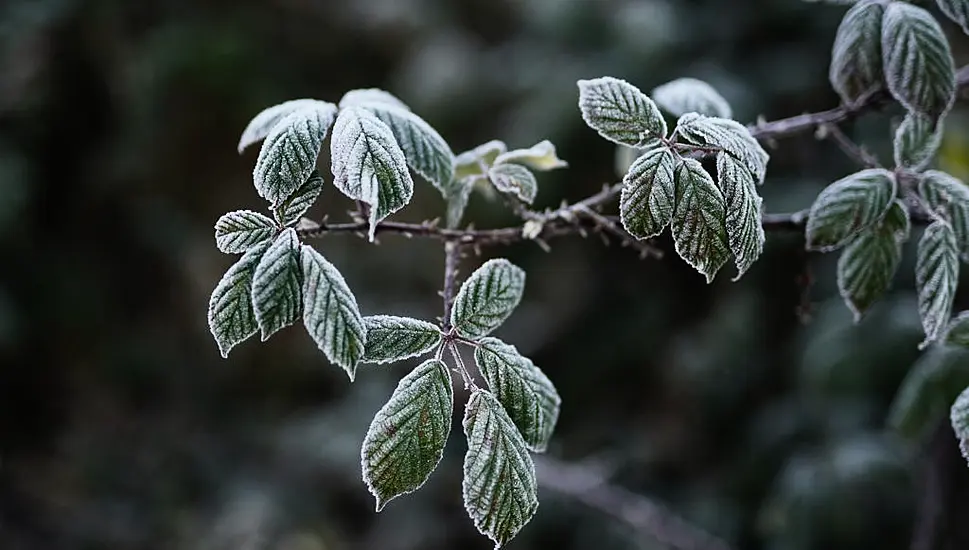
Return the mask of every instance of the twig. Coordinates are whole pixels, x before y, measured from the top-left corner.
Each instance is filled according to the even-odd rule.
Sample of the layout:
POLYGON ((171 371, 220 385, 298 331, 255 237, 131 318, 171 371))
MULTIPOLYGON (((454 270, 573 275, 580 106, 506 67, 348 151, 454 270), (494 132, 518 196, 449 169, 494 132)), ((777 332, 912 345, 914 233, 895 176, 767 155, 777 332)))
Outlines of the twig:
POLYGON ((626 524, 637 532, 675 550, 731 550, 726 543, 688 522, 657 502, 621 487, 609 484, 607 480, 590 468, 565 463, 546 455, 534 457, 539 484, 544 489, 549 489, 576 500, 626 524))
POLYGON ((445 258, 445 262, 444 281, 442 293, 443 305, 443 312, 442 325, 445 332, 449 332, 452 328, 450 323, 451 319, 451 312, 456 294, 458 267, 460 259, 460 246, 455 242, 449 241, 444 244, 445 258))
POLYGON ((830 138, 847 156, 866 168, 880 168, 881 164, 875 156, 856 143, 843 132, 838 125, 831 124, 827 124, 818 127, 818 138, 830 138))
POLYGON ((632 236, 617 225, 610 219, 600 214, 589 208, 584 207, 579 209, 578 213, 588 218, 602 230, 614 236, 624 246, 628 246, 638 251, 640 258, 645 258, 651 256, 657 259, 662 259, 663 255, 663 251, 651 245, 645 241, 641 241, 632 236))

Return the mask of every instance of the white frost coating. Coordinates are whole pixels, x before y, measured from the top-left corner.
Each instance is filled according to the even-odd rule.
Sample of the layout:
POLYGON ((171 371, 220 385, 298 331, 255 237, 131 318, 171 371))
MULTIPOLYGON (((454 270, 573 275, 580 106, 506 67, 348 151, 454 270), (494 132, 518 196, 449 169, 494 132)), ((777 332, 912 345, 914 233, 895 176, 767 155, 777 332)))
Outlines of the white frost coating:
POLYGON ((657 105, 662 109, 677 117, 690 112, 695 112, 700 114, 728 119, 732 118, 732 110, 728 102, 708 83, 699 79, 686 77, 677 79, 657 87, 653 89, 650 95, 657 105))
POLYGON ((243 253, 254 245, 270 239, 278 229, 275 222, 271 219, 261 214, 248 210, 240 210, 227 213, 220 217, 214 226, 216 243, 219 250, 227 254, 243 253))
POLYGON ((568 163, 562 159, 558 158, 555 146, 548 140, 544 140, 526 149, 518 149, 502 153, 495 157, 493 164, 513 163, 523 165, 534 170, 545 171, 568 167, 568 163))
POLYGON ((524 440, 500 402, 488 391, 476 390, 467 401, 463 425, 469 447, 464 460, 463 497, 466 510, 478 530, 495 542, 495 550, 507 543, 532 519, 538 509, 537 482, 534 464, 524 440))
POLYGON ((827 252, 838 249, 864 230, 877 224, 888 210, 895 196, 896 184, 893 174, 883 169, 866 169, 850 175, 831 184, 818 195, 810 210, 806 228, 806 249, 827 252))
POLYGON ((433 127, 414 113, 385 104, 363 104, 362 106, 374 114, 390 128, 406 159, 408 166, 437 188, 443 194, 454 177, 454 156, 448 144, 433 127))
POLYGON ((431 359, 425 362, 402 378, 390 399, 376 414, 369 428, 361 449, 361 462, 364 481, 376 500, 376 512, 381 511, 387 503, 398 496, 416 491, 424 484, 441 460, 451 428, 453 404, 453 389, 449 371, 443 362, 431 359))
POLYGON ((394 137, 392 130, 369 110, 359 107, 348 107, 340 112, 335 123, 331 140, 332 170, 334 177, 334 185, 349 198, 363 201, 370 205, 370 222, 369 239, 373 241, 377 223, 405 206, 413 196, 413 184, 404 153, 394 137))
POLYGON ((274 333, 296 321, 301 313, 302 303, 300 289, 299 241, 295 231, 291 228, 286 228, 270 245, 255 268, 252 287, 252 301, 262 340, 266 341, 274 333))
POLYGON ((265 109, 256 115, 250 122, 242 133, 237 149, 240 154, 245 148, 265 138, 271 131, 276 124, 288 115, 295 111, 305 107, 312 107, 320 101, 306 98, 287 101, 265 109))
POLYGON ((732 280, 737 282, 756 261, 762 253, 765 242, 765 234, 761 221, 761 210, 762 200, 756 190, 754 177, 747 168, 731 155, 720 151, 717 156, 717 169, 720 188, 724 195, 726 211, 726 228, 729 245, 734 257, 738 273, 732 280))
POLYGON ((947 173, 935 170, 929 170, 924 172, 919 184, 919 194, 934 211, 946 217, 952 226, 963 258, 969 255, 969 187, 963 182, 947 173))
POLYGON ((672 220, 675 208, 675 193, 674 170, 676 156, 666 147, 658 147, 648 151, 633 162, 623 180, 620 201, 620 220, 627 232, 638 239, 646 239, 659 235, 672 220))
POLYGON ((896 165, 918 171, 926 167, 933 159, 941 143, 944 125, 941 119, 937 122, 927 115, 909 111, 896 131, 894 138, 894 158, 896 165))
POLYGON ((927 227, 919 243, 916 265, 916 282, 919 310, 926 338, 920 345, 920 350, 939 339, 949 322, 958 282, 959 264, 958 249, 955 235, 950 225, 944 221, 938 220, 927 227))
POLYGON ((468 338, 477 338, 485 336, 497 328, 510 316, 522 298, 526 276, 524 271, 507 260, 501 258, 490 260, 481 265, 462 285, 455 299, 451 315, 451 323, 459 333, 468 338))
POLYGON ((936 0, 941 11, 950 19, 960 25, 965 33, 969 35, 969 0, 936 0))
POLYGON ((707 283, 711 283, 719 269, 730 259, 730 254, 725 225, 726 213, 724 197, 711 177, 697 160, 686 158, 679 160, 674 171, 676 195, 676 206, 671 226, 677 252, 683 260, 706 277, 707 283))
POLYGON ((881 38, 882 20, 886 8, 877 0, 862 0, 847 11, 838 28, 832 50, 832 57, 829 69, 829 79, 832 86, 845 103, 851 103, 870 91, 884 86, 881 38))
POLYGON ((756 183, 761 184, 765 178, 769 155, 751 134, 745 126, 733 120, 723 118, 706 116, 695 113, 689 113, 679 118, 675 132, 682 136, 688 141, 694 144, 722 149, 744 164, 755 177, 756 183))
POLYGON ((367 335, 364 355, 360 362, 378 364, 395 362, 422 355, 430 351, 440 344, 442 337, 440 329, 431 323, 413 318, 385 315, 363 317, 367 335))
POLYGON ((304 305, 303 322, 308 333, 330 361, 347 371, 351 383, 354 379, 357 365, 364 353, 367 336, 366 328, 356 300, 341 273, 317 251, 310 246, 302 245, 300 250, 302 275, 302 300, 304 305))
POLYGON ((872 305, 891 288, 892 281, 902 258, 902 244, 908 237, 910 230, 909 212, 901 201, 895 200, 883 219, 877 226, 864 231, 853 239, 845 248, 839 258, 837 266, 837 282, 840 294, 853 315, 855 323, 859 322, 872 305))
POLYGON ((950 408, 950 421, 954 431, 960 443, 960 449, 965 460, 969 461, 969 388, 965 388, 960 394, 950 408))
POLYGON ((944 339, 945 343, 965 347, 969 347, 969 311, 962 311, 952 319, 947 328, 944 339))
POLYGON ((460 180, 456 180, 448 187, 445 198, 447 202, 446 215, 446 226, 449 228, 457 228, 462 219, 477 178, 472 177, 460 180))
POLYGON ((580 92, 579 105, 583 120, 602 137, 615 143, 636 147, 645 147, 656 143, 668 133, 666 123, 656 104, 636 87, 626 81, 611 77, 602 77, 591 80, 579 80, 577 84, 580 92))
POLYGON ((890 2, 885 10, 881 32, 885 79, 889 90, 896 99, 910 111, 917 111, 934 118, 943 116, 953 104, 956 90, 954 62, 948 42, 942 30, 932 15, 924 9, 905 2, 890 2))
POLYGON ((353 90, 346 92, 339 102, 338 105, 340 109, 344 109, 353 106, 384 105, 410 111, 409 107, 402 101, 398 98, 390 93, 380 89, 374 88, 367 88, 353 90))
POLYGON ((269 245, 268 241, 252 247, 234 264, 229 268, 217 285, 210 298, 208 309, 208 322, 210 330, 219 347, 221 356, 225 359, 233 347, 259 331, 252 304, 251 294, 253 273, 257 264, 269 245))
POLYGON ((454 158, 454 176, 455 180, 459 181, 476 176, 484 176, 489 168, 494 164, 498 156, 507 152, 507 145, 503 142, 499 140, 492 140, 476 147, 468 151, 463 152, 454 158))
POLYGON ((324 182, 318 171, 314 171, 304 184, 299 187, 290 197, 282 202, 278 207, 274 209, 274 215, 277 221, 283 225, 289 225, 298 221, 316 201, 322 190, 324 182))
POLYGON ((253 173, 254 184, 259 195, 276 207, 296 191, 314 172, 322 143, 336 115, 337 109, 333 104, 317 101, 294 110, 275 125, 263 143, 253 173))
POLYGON ((493 337, 485 337, 480 340, 474 355, 476 363, 491 392, 496 396, 517 427, 530 450, 534 452, 544 452, 553 433, 559 415, 561 400, 554 385, 542 371, 527 358, 522 356, 515 347, 493 337))
POLYGON ((496 189, 503 193, 511 194, 528 204, 532 204, 537 193, 537 181, 533 173, 527 167, 517 164, 496 164, 489 170, 489 179, 496 189))

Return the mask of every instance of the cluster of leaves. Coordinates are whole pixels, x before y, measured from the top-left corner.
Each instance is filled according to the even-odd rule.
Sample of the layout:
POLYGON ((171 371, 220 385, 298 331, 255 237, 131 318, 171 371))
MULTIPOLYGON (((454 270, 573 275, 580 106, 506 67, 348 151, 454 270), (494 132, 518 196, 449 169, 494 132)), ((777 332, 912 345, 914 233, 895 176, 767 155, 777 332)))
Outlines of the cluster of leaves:
POLYGON ((731 110, 726 100, 707 83, 691 78, 679 79, 654 89, 651 98, 630 83, 610 77, 578 81, 580 94, 579 105, 583 119, 605 139, 636 150, 638 155, 624 176, 620 202, 620 218, 625 230, 637 239, 647 239, 657 236, 670 225, 677 254, 712 282, 720 268, 733 257, 739 279, 759 257, 763 249, 765 237, 761 222, 761 199, 755 187, 764 182, 769 156, 745 126, 731 119, 731 110), (703 158, 715 158, 716 178, 702 165, 703 158), (678 118, 671 133, 660 108, 678 118))

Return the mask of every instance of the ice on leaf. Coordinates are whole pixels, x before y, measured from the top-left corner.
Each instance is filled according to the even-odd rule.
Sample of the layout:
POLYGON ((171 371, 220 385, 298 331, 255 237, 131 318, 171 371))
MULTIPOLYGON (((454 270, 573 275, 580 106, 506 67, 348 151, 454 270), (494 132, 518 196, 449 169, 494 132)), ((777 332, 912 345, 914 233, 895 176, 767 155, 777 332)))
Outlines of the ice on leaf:
POLYGON ((454 162, 454 178, 459 181, 474 177, 485 177, 487 172, 499 156, 507 152, 507 147, 505 143, 499 140, 492 140, 460 154, 455 157, 454 162))
POLYGON ((488 334, 500 326, 511 314, 522 298, 525 281, 525 272, 507 260, 500 258, 487 261, 474 271, 462 285, 455 299, 451 315, 451 323, 461 335, 470 338, 479 338, 488 334))
POLYGON ((861 0, 846 12, 838 28, 833 46, 829 74, 830 83, 845 103, 851 103, 871 91, 884 87, 883 66, 881 38, 882 22, 885 10, 883 3, 877 0, 861 0))
POLYGON ((248 210, 240 210, 225 214, 218 219, 215 225, 215 235, 217 247, 222 252, 232 254, 244 252, 253 246, 269 239, 275 234, 278 229, 275 222, 271 219, 261 214, 248 210))
POLYGON ((728 243, 725 224, 726 213, 724 196, 711 177, 697 160, 682 157, 677 163, 674 172, 676 195, 676 206, 671 225, 676 250, 680 257, 705 277, 708 283, 712 282, 717 272, 729 259, 731 254, 728 243))
POLYGON ((568 163, 558 157, 555 146, 548 140, 544 140, 526 149, 518 149, 502 153, 496 156, 493 162, 496 165, 508 163, 521 164, 533 170, 542 171, 547 171, 567 167, 568 163))
POLYGON ((226 358, 233 347, 258 332, 258 326, 252 303, 252 286, 253 276, 256 266, 270 244, 266 241, 251 248, 234 264, 226 272, 212 293, 208 308, 208 322, 210 330, 219 348, 222 357, 226 358))
POLYGON ((918 112, 908 112, 896 131, 894 138, 894 159, 897 166, 917 171, 926 167, 934 157, 941 143, 944 124, 918 112))
POLYGON ((666 123, 656 104, 636 87, 626 81, 611 77, 602 77, 590 80, 578 80, 579 106, 584 121, 601 136, 609 141, 634 147, 644 147, 655 144, 667 134, 666 123))
POLYGON ((288 227, 278 235, 261 258, 255 269, 252 287, 252 300, 256 318, 260 329, 263 341, 267 340, 271 335, 296 321, 302 311, 301 286, 301 274, 299 258, 299 241, 294 229, 288 227))
POLYGON ((717 156, 717 169, 719 185, 724 197, 726 209, 726 228, 728 240, 738 272, 733 281, 739 280, 761 255, 765 242, 765 235, 761 221, 761 210, 762 200, 756 190, 754 177, 747 167, 734 157, 721 151, 717 156))
POLYGON ((969 460, 969 388, 967 388, 957 397, 950 410, 950 421, 954 431, 959 441, 962 454, 964 459, 969 460))
POLYGON ((939 339, 949 322, 958 283, 959 265, 958 249, 955 235, 950 225, 942 220, 937 220, 927 227, 919 243, 916 264, 916 282, 919 310, 926 337, 920 346, 922 348, 939 339))
POLYGON ((943 216, 949 221, 955 234, 962 256, 966 257, 969 253, 969 187, 959 179, 947 173, 935 170, 928 170, 923 173, 919 183, 919 193, 922 198, 934 212, 943 216))
POLYGON ((242 134, 237 148, 239 153, 243 152, 245 148, 267 137, 275 125, 291 113, 302 108, 312 108, 321 101, 313 99, 294 99, 266 108, 255 116, 246 127, 242 134))
POLYGON ((346 92, 337 105, 342 109, 354 106, 377 105, 382 105, 409 111, 409 107, 401 100, 389 92, 375 88, 367 88, 363 89, 357 89, 346 92))
POLYGON ((882 169, 866 169, 850 175, 829 185, 818 195, 810 210, 806 228, 806 249, 824 252, 832 251, 843 246, 862 231, 877 224, 888 210, 895 196, 896 190, 896 182, 892 173, 882 169))
POLYGON ((733 120, 716 117, 711 117, 695 113, 687 113, 679 118, 675 132, 689 142, 698 145, 710 147, 722 150, 729 154, 739 161, 754 175, 756 183, 763 183, 765 178, 769 155, 751 134, 747 127, 733 120))
POLYGON ((509 164, 495 164, 489 171, 489 179, 496 189, 503 193, 510 194, 528 204, 532 203, 537 193, 537 182, 533 173, 523 165, 507 163, 509 164))
POLYGON ((675 203, 674 167, 676 162, 676 156, 666 147, 656 147, 634 160, 623 180, 620 202, 620 220, 627 232, 638 239, 647 239, 660 234, 673 218, 675 203))
POLYGON ((944 341, 948 344, 952 344, 969 348, 969 311, 962 311, 951 320, 946 330, 944 341))
POLYGON ((321 193, 324 183, 323 179, 318 171, 314 171, 303 185, 302 185, 287 199, 274 209, 274 215, 277 221, 283 225, 290 225, 298 221, 309 209, 314 204, 321 193))
POLYGON ((950 19, 959 25, 966 34, 969 34, 969 0, 936 0, 941 11, 950 19))
POLYGON ((364 355, 361 361, 365 363, 387 363, 399 361, 427 353, 439 345, 442 339, 442 335, 440 329, 432 323, 407 317, 384 315, 364 317, 367 336, 364 355))
POLYGON ((728 102, 708 83, 700 79, 683 77, 654 88, 650 95, 657 105, 662 109, 676 117, 692 112, 704 115, 729 119, 732 118, 732 110, 728 102))

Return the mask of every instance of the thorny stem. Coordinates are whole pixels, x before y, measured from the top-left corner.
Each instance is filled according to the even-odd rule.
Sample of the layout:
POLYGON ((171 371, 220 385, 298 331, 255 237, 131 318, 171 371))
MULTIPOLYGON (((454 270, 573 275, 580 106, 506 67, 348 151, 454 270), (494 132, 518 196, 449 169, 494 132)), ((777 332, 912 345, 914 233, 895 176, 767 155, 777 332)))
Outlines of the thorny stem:
POLYGON ((447 347, 455 362, 456 367, 454 370, 460 374, 464 382, 465 389, 471 389, 476 391, 479 389, 461 357, 460 352, 455 344, 452 341, 447 343, 447 347))

